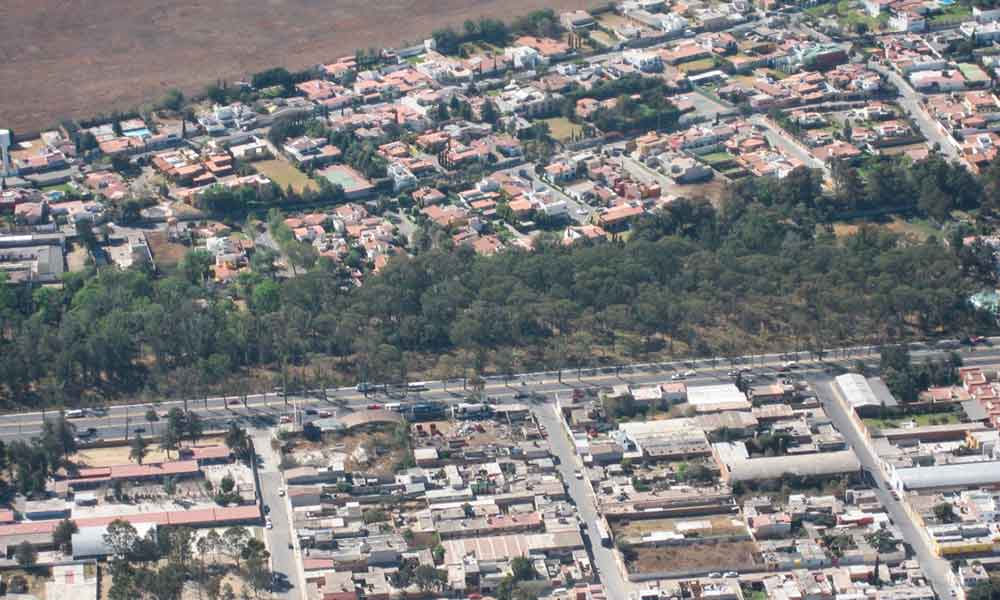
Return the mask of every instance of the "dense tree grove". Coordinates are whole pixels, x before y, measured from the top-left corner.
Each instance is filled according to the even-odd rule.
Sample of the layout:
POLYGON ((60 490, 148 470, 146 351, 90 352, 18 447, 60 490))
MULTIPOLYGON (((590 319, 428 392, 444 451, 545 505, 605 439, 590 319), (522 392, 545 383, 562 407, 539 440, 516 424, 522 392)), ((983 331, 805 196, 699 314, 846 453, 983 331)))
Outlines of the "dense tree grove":
POLYGON ((109 524, 104 540, 111 549, 110 570, 113 581, 107 596, 113 600, 178 600, 181 596, 186 584, 195 586, 200 597, 204 594, 211 598, 235 597, 229 584, 224 582, 225 576, 233 570, 232 563, 246 584, 246 597, 259 598, 267 596, 274 576, 268 567, 269 554, 262 541, 254 538, 246 528, 236 526, 227 528, 220 534, 214 530, 205 535, 198 535, 192 529, 184 527, 163 527, 142 537, 128 521, 116 520, 109 524), (219 562, 226 558, 230 563, 219 562))
POLYGON ((254 272, 242 275, 234 291, 246 308, 204 286, 210 259, 194 251, 173 275, 158 278, 146 271, 114 269, 68 274, 63 290, 0 286, 0 378, 6 403, 72 405, 93 391, 105 396, 146 392, 196 398, 232 374, 263 366, 283 375, 309 373, 325 379, 399 381, 417 369, 448 377, 501 368, 505 371, 611 363, 652 354, 726 356, 763 349, 814 350, 850 342, 875 343, 990 327, 991 319, 971 309, 966 294, 994 275, 989 254, 934 239, 919 243, 873 226, 838 239, 820 223, 828 202, 815 175, 803 169, 776 185, 763 180, 739 190, 717 210, 708 202, 680 200, 636 223, 627 242, 567 247, 544 236, 535 252, 509 251, 493 257, 478 257, 467 247, 432 246, 412 258, 398 258, 360 289, 344 285, 340 268, 326 260, 302 260, 301 276, 276 284, 274 269, 254 263, 254 272), (314 360, 321 355, 335 357, 334 363, 314 360))

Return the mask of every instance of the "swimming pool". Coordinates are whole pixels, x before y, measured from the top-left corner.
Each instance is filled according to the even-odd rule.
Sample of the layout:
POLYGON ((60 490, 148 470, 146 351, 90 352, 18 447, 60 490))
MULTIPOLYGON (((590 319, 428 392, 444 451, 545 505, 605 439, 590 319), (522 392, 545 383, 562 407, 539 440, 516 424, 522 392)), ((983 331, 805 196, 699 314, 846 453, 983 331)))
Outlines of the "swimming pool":
POLYGON ((148 128, 141 128, 122 132, 123 135, 129 137, 144 137, 152 135, 148 128))

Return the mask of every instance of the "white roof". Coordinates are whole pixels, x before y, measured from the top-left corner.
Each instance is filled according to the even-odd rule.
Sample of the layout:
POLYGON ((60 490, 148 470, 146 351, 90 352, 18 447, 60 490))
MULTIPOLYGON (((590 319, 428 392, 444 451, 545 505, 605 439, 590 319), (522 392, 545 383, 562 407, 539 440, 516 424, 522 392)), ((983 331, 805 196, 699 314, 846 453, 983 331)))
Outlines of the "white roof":
POLYGON ((713 405, 726 405, 743 403, 747 403, 747 398, 734 384, 730 383, 713 385, 695 386, 688 387, 687 392, 687 400, 690 405, 697 407, 701 406, 705 407, 713 405))
POLYGON ((908 490, 913 490, 969 486, 985 486, 1000 483, 1000 461, 985 461, 974 463, 966 463, 902 469, 896 469, 896 476, 904 488, 908 490))
POLYGON ((783 474, 804 475, 833 475, 861 470, 861 465, 852 450, 845 450, 836 452, 787 456, 752 458, 728 465, 731 481, 763 480, 780 478, 783 474))
POLYGON ((853 373, 848 373, 836 377, 836 382, 842 391, 845 397, 852 407, 856 408, 868 406, 882 406, 865 377, 859 374, 853 373))

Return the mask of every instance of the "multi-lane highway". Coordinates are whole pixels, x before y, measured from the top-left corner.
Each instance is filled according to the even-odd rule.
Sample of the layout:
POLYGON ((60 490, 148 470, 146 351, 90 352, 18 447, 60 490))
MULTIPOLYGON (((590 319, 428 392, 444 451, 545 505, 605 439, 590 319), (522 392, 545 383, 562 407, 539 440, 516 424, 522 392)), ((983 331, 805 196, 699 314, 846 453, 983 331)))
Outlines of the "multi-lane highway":
MULTIPOLYGON (((776 369, 789 359, 799 359, 799 373, 821 371, 835 364, 848 367, 858 360, 877 366, 878 356, 876 348, 866 346, 827 350, 823 363, 812 360, 804 353, 794 354, 777 353, 729 358, 701 359, 576 370, 551 371, 519 374, 508 378, 488 376, 482 393, 502 401, 512 401, 517 393, 549 394, 581 387, 608 387, 621 383, 653 383, 668 380, 676 374, 694 370, 696 375, 686 378, 689 384, 729 381, 727 374, 736 364, 742 368, 751 368, 761 377, 776 376, 776 369)), ((395 402, 437 401, 451 403, 462 401, 474 394, 471 387, 465 390, 461 380, 426 382, 426 390, 418 393, 409 392, 404 398, 388 397, 381 392, 365 395, 350 387, 327 390, 325 401, 320 394, 284 398, 278 392, 247 396, 246 407, 233 396, 189 400, 185 406, 204 420, 206 430, 225 429, 233 420, 253 428, 276 422, 283 415, 302 417, 306 409, 335 411, 341 408, 354 409, 368 405, 395 402)), ((133 435, 138 427, 147 435, 158 433, 166 412, 175 407, 184 408, 185 402, 174 400, 151 404, 118 405, 109 407, 105 414, 99 416, 89 412, 84 417, 72 420, 80 433, 94 428, 98 437, 109 440, 133 435), (160 422, 151 424, 145 420, 150 407, 161 415, 160 422)), ((40 433, 44 418, 51 418, 56 412, 11 412, 0 416, 0 440, 28 439, 40 433)), ((959 350, 968 364, 1000 363, 1000 337, 993 346, 959 350)), ((911 354, 916 361, 946 353, 949 349, 919 344, 911 347, 911 354)))

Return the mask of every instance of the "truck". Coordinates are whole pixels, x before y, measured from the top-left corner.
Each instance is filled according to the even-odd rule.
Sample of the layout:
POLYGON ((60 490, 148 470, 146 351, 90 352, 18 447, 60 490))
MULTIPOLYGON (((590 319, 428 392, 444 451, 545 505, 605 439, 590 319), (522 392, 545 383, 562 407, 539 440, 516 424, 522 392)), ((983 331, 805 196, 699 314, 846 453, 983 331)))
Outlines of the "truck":
POLYGON ((599 518, 595 523, 595 532, 602 546, 610 548, 612 545, 612 538, 603 520, 599 518))

